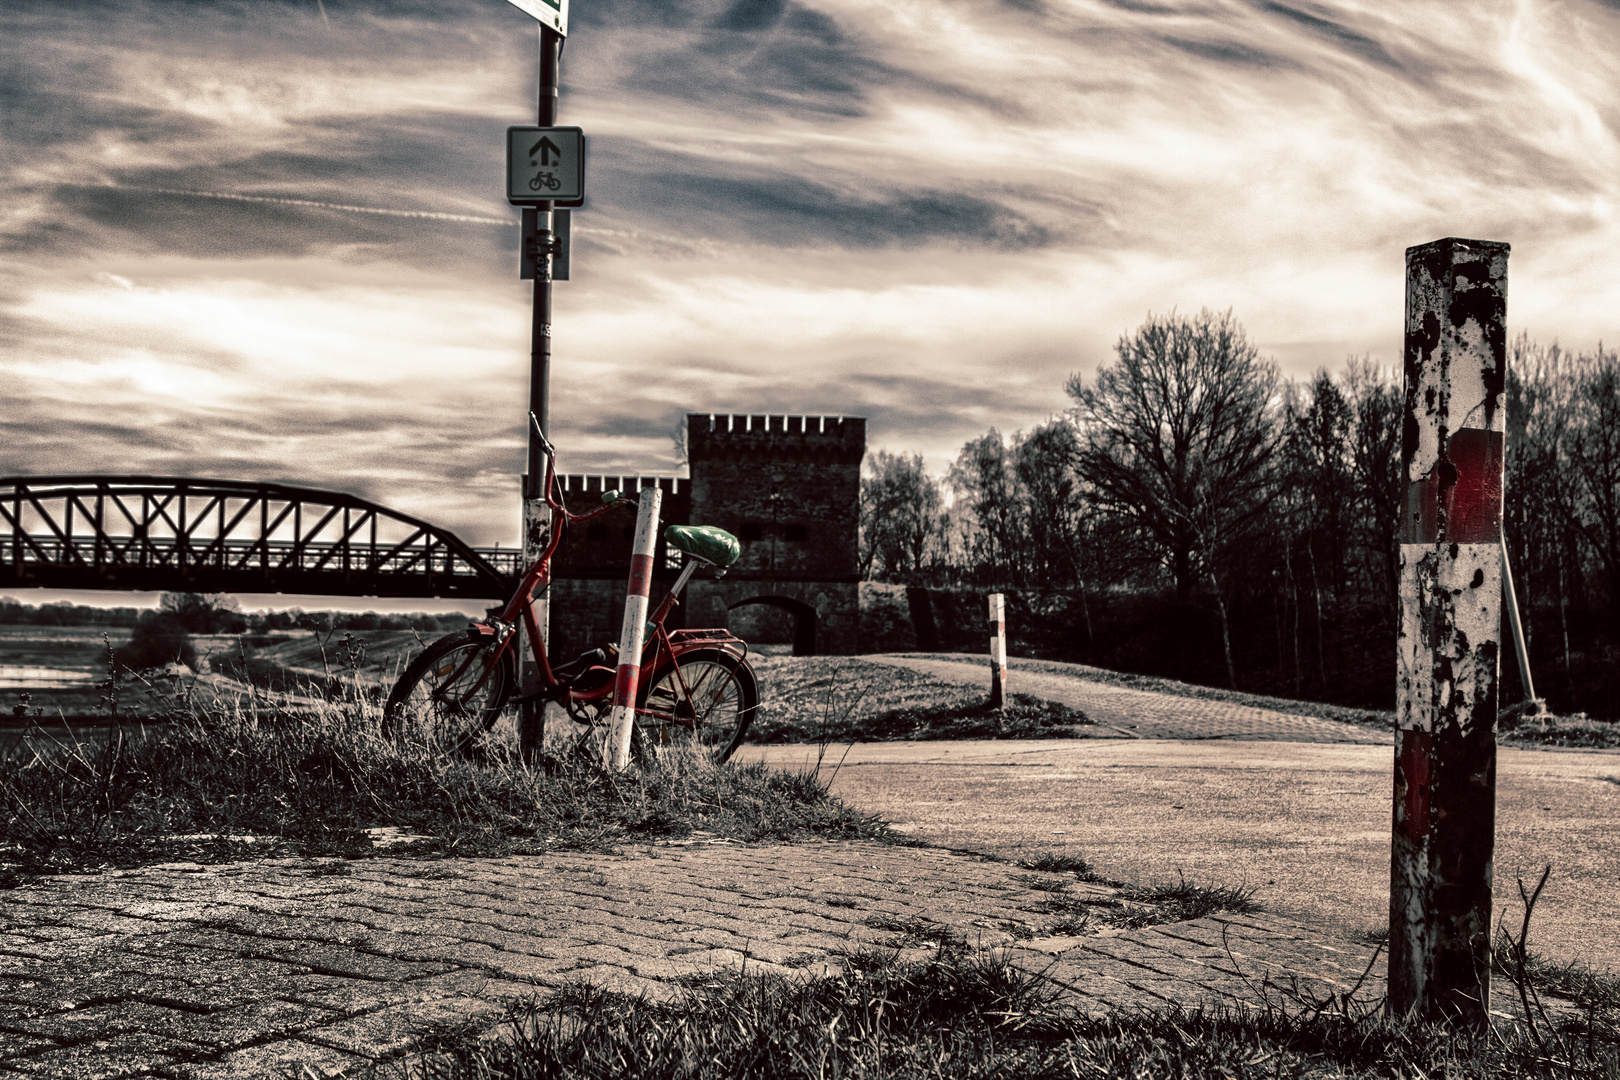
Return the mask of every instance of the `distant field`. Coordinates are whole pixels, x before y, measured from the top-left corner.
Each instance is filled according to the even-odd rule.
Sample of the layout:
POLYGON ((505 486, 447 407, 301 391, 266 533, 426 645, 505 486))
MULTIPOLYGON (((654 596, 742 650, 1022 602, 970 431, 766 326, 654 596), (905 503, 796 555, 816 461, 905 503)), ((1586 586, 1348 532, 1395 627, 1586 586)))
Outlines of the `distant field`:
POLYGON ((115 648, 129 641, 130 629, 117 627, 62 627, 19 625, 0 625, 0 668, 19 667, 42 667, 73 671, 106 671, 108 642, 115 648))

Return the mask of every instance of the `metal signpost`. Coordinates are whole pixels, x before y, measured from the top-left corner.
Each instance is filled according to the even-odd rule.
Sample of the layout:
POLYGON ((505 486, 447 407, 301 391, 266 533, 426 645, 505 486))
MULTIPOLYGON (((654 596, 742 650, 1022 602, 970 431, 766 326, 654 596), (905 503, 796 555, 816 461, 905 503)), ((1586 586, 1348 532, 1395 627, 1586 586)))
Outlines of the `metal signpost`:
POLYGON ((1505 416, 1507 243, 1448 238, 1408 249, 1404 370, 1403 469, 1407 490, 1400 539, 1397 719, 1394 778, 1388 1006, 1391 1016, 1486 1026, 1489 997, 1498 679, 1502 593, 1501 521, 1505 416))
MULTIPOLYGON (((537 126, 510 128, 507 137, 507 192, 509 202, 524 207, 520 277, 534 280, 529 409, 539 421, 540 433, 530 430, 523 488, 523 542, 525 563, 539 557, 551 522, 543 497, 544 459, 538 438, 549 431, 549 376, 551 345, 551 287, 555 258, 568 254, 554 230, 553 203, 579 205, 584 195, 584 137, 579 128, 557 128, 560 50, 567 32, 568 0, 509 0, 539 21, 540 52, 537 126)), ((544 704, 534 701, 524 705, 519 739, 526 756, 536 752, 543 743, 544 704)), ((526 650, 520 679, 525 696, 540 690, 540 674, 526 650)), ((548 629, 549 597, 540 598, 535 608, 541 635, 548 629)))

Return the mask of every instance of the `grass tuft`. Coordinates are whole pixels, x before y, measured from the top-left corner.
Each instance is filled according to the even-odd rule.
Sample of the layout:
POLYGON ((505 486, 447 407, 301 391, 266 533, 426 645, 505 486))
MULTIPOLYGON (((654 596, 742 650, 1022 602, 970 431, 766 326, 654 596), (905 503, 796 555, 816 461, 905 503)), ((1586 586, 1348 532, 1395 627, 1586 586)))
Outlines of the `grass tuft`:
POLYGON ((583 986, 569 988, 550 1000, 514 1011, 498 1039, 442 1039, 415 1062, 419 1075, 437 1080, 505 1080, 560 1076, 635 1076, 658 1080, 734 1077, 780 1080, 865 1076, 904 1080, 942 1077, 1221 1077, 1243 1080, 1284 1077, 1333 1077, 1348 1080, 1399 1077, 1611 1078, 1620 1074, 1620 1049, 1611 1039, 1570 1040, 1554 1056, 1510 1024, 1482 1037, 1436 1028, 1399 1028, 1371 1014, 1290 1013, 1276 1006, 1245 1013, 1222 1010, 1142 1010, 1095 1016, 1081 1014, 1049 982, 983 952, 945 950, 927 962, 907 964, 869 953, 841 975, 817 980, 722 974, 665 1002, 583 986))
POLYGON ((1017 865, 1028 870, 1055 873, 1071 873, 1081 881, 1096 881, 1100 879, 1088 861, 1081 856, 1047 852, 1036 856, 1019 859, 1017 865))
POLYGON ((919 916, 903 918, 879 914, 864 919, 865 926, 899 935, 882 943, 884 947, 895 949, 934 947, 947 948, 960 947, 964 941, 963 935, 950 927, 919 916))
POLYGON ((437 754, 424 745, 383 739, 376 704, 359 697, 285 712, 253 699, 182 708, 138 737, 116 726, 99 738, 71 740, 11 753, 0 764, 0 860, 33 874, 175 860, 214 862, 282 854, 359 857, 373 850, 367 827, 394 826, 426 839, 387 848, 390 855, 489 856, 563 848, 606 851, 618 844, 703 833, 745 841, 788 841, 805 838, 890 839, 888 826, 830 796, 815 777, 756 764, 716 766, 699 755, 665 751, 633 773, 613 773, 580 756, 525 765, 499 727, 472 761, 437 754))

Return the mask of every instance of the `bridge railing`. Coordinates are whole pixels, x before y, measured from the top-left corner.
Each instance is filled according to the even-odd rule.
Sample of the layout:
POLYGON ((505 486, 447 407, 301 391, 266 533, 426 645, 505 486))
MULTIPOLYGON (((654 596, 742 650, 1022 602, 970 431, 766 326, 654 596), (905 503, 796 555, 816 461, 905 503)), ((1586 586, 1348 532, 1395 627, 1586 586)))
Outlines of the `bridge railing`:
MULTIPOLYGON (((113 537, 102 540, 92 536, 74 536, 70 542, 52 536, 0 534, 0 564, 80 565, 91 567, 122 565, 146 567, 206 566, 221 569, 299 570, 345 572, 451 574, 477 577, 478 571, 453 550, 440 545, 413 545, 399 548, 326 542, 311 542, 226 540, 199 555, 181 539, 167 537, 151 538, 137 545, 135 537, 113 537)), ((503 575, 514 575, 522 569, 521 552, 514 549, 474 548, 487 564, 503 575)))

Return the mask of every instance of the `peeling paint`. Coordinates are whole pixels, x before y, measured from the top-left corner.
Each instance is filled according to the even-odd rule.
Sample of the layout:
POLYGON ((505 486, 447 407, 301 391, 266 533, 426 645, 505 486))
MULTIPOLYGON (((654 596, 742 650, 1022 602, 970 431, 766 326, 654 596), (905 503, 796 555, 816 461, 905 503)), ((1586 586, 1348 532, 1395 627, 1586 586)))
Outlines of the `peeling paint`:
POLYGON ((1390 1012, 1398 1017, 1457 1018, 1483 1026, 1489 983, 1490 888, 1494 843, 1495 733, 1502 583, 1500 551, 1505 373, 1505 304, 1507 244, 1449 238, 1408 250, 1403 460, 1408 487, 1400 536, 1400 606, 1397 635, 1397 734, 1393 807, 1390 919, 1390 1012))
POLYGON ((523 505, 524 560, 526 564, 540 557, 543 552, 549 535, 550 519, 550 510, 543 499, 525 499, 523 505))

